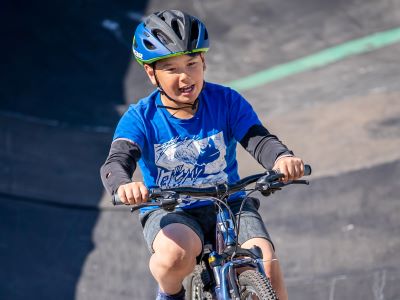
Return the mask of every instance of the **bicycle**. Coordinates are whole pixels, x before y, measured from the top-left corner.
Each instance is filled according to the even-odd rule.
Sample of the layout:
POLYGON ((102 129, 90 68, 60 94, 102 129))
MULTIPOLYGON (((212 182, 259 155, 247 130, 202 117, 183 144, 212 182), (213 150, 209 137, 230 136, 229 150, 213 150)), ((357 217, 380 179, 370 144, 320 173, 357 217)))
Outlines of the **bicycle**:
MULTIPOLYGON (((157 206, 168 211, 173 211, 177 205, 204 198, 212 201, 216 209, 216 227, 215 241, 209 243, 205 241, 203 254, 200 262, 196 266, 193 272, 184 280, 184 286, 187 292, 186 299, 193 300, 213 299, 222 300, 250 299, 271 300, 278 299, 264 270, 262 253, 260 248, 256 246, 249 249, 241 248, 237 241, 240 228, 240 216, 244 203, 252 193, 259 191, 263 196, 268 196, 290 184, 309 184, 308 180, 296 180, 285 183, 280 180, 284 175, 273 170, 268 170, 266 172, 246 177, 233 184, 217 184, 212 187, 203 188, 187 187, 180 187, 163 189, 155 188, 149 190, 152 201, 132 206, 131 213, 146 206, 157 206), (244 197, 236 220, 227 203, 229 195, 239 191, 245 191, 249 193, 244 197), (255 182, 254 188, 248 189, 244 188, 255 182), (242 268, 246 269, 242 272, 236 272, 242 268)), ((124 204, 119 200, 118 196, 114 194, 112 201, 114 205, 124 204)), ((304 175, 311 175, 311 169, 310 165, 305 165, 304 175)))

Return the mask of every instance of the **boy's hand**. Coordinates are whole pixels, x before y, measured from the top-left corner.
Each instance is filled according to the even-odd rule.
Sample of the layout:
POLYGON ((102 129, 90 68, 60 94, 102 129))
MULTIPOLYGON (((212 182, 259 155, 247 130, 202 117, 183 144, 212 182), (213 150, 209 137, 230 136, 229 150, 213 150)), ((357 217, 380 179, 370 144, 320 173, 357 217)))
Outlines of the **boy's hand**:
POLYGON ((290 156, 288 157, 284 157, 280 158, 276 161, 274 166, 273 169, 278 171, 278 172, 283 174, 286 176, 281 180, 286 183, 286 182, 294 180, 301 178, 304 174, 304 165, 303 161, 299 158, 294 156, 290 156))
POLYGON ((126 204, 133 205, 148 201, 149 192, 143 182, 130 182, 132 183, 124 184, 118 187, 117 193, 121 201, 126 204))

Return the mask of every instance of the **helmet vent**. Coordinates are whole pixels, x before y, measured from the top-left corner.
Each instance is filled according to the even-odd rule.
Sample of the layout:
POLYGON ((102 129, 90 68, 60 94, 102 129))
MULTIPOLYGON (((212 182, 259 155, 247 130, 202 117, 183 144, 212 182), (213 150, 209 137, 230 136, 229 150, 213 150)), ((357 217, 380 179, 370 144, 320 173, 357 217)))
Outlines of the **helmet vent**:
POLYGON ((146 48, 150 50, 154 50, 156 47, 149 41, 145 39, 143 41, 146 48))
POLYGON ((196 44, 198 39, 199 39, 199 24, 195 21, 193 19, 192 24, 192 26, 190 28, 190 44, 192 48, 196 48, 196 44))
POLYGON ((171 27, 175 33, 179 38, 180 39, 182 40, 182 36, 180 30, 178 22, 176 19, 173 19, 171 22, 171 27))
POLYGON ((167 36, 160 30, 158 29, 156 29, 152 31, 153 35, 164 45, 167 45, 173 43, 171 39, 167 36))

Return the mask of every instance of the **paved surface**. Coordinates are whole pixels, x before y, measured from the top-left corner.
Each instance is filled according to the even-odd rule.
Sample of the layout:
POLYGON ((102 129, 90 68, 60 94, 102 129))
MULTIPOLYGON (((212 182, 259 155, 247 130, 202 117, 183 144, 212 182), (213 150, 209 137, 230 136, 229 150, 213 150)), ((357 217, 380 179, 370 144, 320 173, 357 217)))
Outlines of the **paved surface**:
MULTIPOLYGON (((152 89, 139 66, 131 61, 129 51, 130 36, 141 14, 167 7, 164 1, 134 2, 124 1, 111 4, 99 1, 94 5, 84 2, 57 4, 51 2, 32 5, 4 4, 0 12, 5 47, 1 48, 0 136, 0 299, 154 299, 156 286, 147 269, 148 258, 137 217, 124 209, 110 207, 98 177, 98 170, 107 153, 113 130, 120 112, 152 89)), ((399 43, 375 51, 351 57, 322 68, 299 74, 244 92, 268 127, 296 152, 315 167, 310 187, 293 187, 266 199, 261 211, 277 247, 284 271, 291 299, 380 299, 400 300, 400 218, 400 181, 400 124, 399 43)), ((178 7, 198 15, 207 23, 212 39, 212 48, 207 57, 207 80, 223 83, 231 81, 353 39, 400 26, 400 0, 334 1, 308 0, 301 3, 251 0, 245 6, 241 0, 189 1, 171 0, 168 7, 178 7)), ((261 169, 239 148, 242 176, 261 169)))
POLYGON ((289 290, 295 299, 308 299, 312 296, 309 291, 305 294, 295 292, 307 286, 320 295, 334 293, 334 296, 313 299, 381 299, 373 295, 380 287, 384 299, 398 299, 397 283, 400 278, 398 253, 400 249, 400 241, 396 238, 399 234, 398 212, 400 207, 398 196, 400 185, 396 178, 400 171, 400 161, 372 168, 346 173, 339 176, 331 176, 313 180, 311 187, 293 187, 266 201, 263 211, 267 223, 273 230, 273 236, 287 276, 289 290), (379 178, 376 174, 390 174, 389 178, 379 178), (346 289, 350 294, 346 295, 341 289, 346 289), (365 186, 359 184, 360 178, 365 186))

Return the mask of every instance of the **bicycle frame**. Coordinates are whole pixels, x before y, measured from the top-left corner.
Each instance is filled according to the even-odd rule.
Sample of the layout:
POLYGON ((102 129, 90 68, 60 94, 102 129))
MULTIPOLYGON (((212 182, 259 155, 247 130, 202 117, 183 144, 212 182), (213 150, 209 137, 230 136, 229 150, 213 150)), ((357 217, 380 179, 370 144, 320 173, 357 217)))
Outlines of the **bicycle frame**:
POLYGON ((234 221, 232 219, 227 207, 222 206, 216 216, 216 233, 215 250, 208 254, 208 260, 207 262, 212 269, 216 286, 215 287, 215 294, 218 300, 229 300, 231 299, 229 286, 237 298, 240 297, 237 285, 237 273, 234 271, 238 268, 251 266, 264 276, 266 276, 263 265, 261 249, 258 254, 260 257, 256 258, 252 257, 236 258, 231 259, 231 254, 224 258, 222 256, 229 247, 241 249, 237 244, 237 237, 234 228, 234 221))

